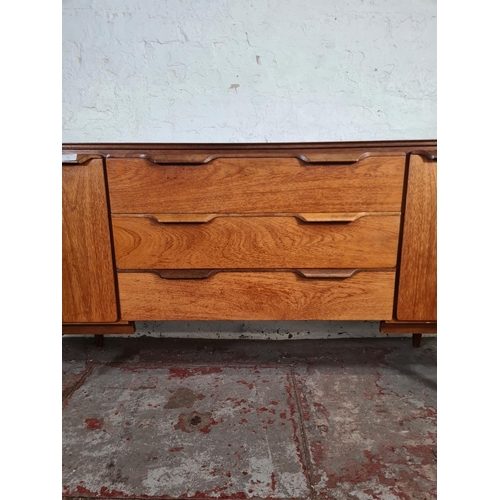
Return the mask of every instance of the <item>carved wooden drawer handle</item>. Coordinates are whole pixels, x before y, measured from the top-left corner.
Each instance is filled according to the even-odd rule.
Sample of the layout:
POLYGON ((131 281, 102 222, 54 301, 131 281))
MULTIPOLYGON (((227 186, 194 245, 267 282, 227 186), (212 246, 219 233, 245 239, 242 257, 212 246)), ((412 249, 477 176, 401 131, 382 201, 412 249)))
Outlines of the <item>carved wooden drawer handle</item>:
MULTIPOLYGON (((311 151, 305 154, 300 153, 300 151, 284 151, 279 155, 265 151, 247 150, 234 154, 180 153, 152 153, 134 154, 127 156, 130 158, 138 158, 147 160, 159 166, 164 165, 202 166, 218 159, 282 159, 286 158, 297 159, 306 164, 352 164, 369 157, 378 156, 403 156, 405 152, 373 152, 356 150, 339 152, 317 152, 311 151)), ((108 155, 108 157, 113 157, 113 155, 108 155)))
POLYGON ((255 272, 292 272, 303 278, 310 279, 329 279, 342 280, 350 278, 359 272, 384 271, 393 271, 393 269, 298 269, 287 269, 251 268, 247 269, 241 268, 227 268, 225 269, 154 269, 132 270, 118 270, 118 272, 125 273, 153 273, 163 279, 172 280, 200 280, 207 279, 216 274, 226 272, 244 272, 248 273, 255 272))
POLYGON ((216 218, 225 217, 294 217, 301 221, 311 223, 346 223, 353 222, 363 217, 370 216, 399 216, 400 212, 358 212, 354 213, 301 213, 297 214, 283 213, 262 213, 240 214, 151 214, 141 216, 152 219, 159 223, 165 224, 178 223, 196 223, 196 224, 209 222, 216 218))
POLYGON ((346 279, 351 277, 363 269, 299 269, 294 272, 305 278, 326 279, 346 279))

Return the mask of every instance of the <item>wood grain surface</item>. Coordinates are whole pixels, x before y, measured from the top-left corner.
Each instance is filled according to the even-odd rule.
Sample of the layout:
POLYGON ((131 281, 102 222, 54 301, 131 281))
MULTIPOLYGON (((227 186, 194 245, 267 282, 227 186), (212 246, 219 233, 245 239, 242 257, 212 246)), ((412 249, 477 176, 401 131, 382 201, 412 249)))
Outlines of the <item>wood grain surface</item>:
POLYGON ((380 215, 363 217, 350 223, 323 222, 307 223, 292 217, 218 217, 206 223, 194 224, 162 224, 153 219, 142 217, 113 216, 113 230, 117 267, 121 269, 131 269, 256 268, 341 268, 345 267, 386 268, 396 267, 400 214, 386 216, 380 215))
POLYGON ((62 322, 67 323, 92 322, 115 322, 118 318, 114 274, 111 250, 111 242, 103 163, 102 159, 93 159, 85 163, 62 167, 62 322))
POLYGON ((397 320, 425 321, 437 321, 437 162, 418 155, 410 155, 408 182, 404 221, 397 305, 397 320))
POLYGON ((202 280, 165 280, 152 273, 118 273, 121 312, 124 319, 131 320, 383 320, 392 318, 395 276, 395 271, 373 271, 358 273, 344 280, 304 278, 289 272, 223 272, 202 280))
POLYGON ((205 164, 195 166, 175 165, 158 165, 147 160, 110 158, 106 160, 112 213, 240 213, 361 212, 400 211, 401 207, 405 160, 405 156, 384 156, 380 157, 369 157, 352 164, 330 164, 310 165, 294 158, 271 158, 263 159, 233 158, 217 159, 205 164))

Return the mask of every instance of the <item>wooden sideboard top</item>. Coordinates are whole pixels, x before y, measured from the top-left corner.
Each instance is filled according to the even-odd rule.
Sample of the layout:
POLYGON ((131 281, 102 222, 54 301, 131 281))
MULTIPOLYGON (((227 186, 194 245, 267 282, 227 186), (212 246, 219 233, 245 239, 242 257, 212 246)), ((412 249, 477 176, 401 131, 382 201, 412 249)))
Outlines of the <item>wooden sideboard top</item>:
POLYGON ((409 153, 418 153, 433 159, 437 158, 437 140, 407 140, 405 141, 377 141, 278 143, 67 143, 62 145, 62 153, 67 154, 78 154, 78 161, 85 161, 92 155, 110 158, 114 157, 143 158, 158 163, 206 163, 220 157, 244 157, 267 158, 275 156, 297 158, 308 163, 345 162, 354 162, 373 155, 405 155, 409 153))

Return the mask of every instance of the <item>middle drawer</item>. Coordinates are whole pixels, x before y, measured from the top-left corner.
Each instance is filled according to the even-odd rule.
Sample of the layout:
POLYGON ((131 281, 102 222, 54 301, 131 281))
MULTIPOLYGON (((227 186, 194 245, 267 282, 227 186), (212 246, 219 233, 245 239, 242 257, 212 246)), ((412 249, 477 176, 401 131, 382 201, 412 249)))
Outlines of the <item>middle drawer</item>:
POLYGON ((282 268, 392 268, 396 266, 400 219, 400 213, 355 213, 342 214, 253 215, 249 216, 217 215, 116 215, 112 217, 117 268, 125 269, 282 268))

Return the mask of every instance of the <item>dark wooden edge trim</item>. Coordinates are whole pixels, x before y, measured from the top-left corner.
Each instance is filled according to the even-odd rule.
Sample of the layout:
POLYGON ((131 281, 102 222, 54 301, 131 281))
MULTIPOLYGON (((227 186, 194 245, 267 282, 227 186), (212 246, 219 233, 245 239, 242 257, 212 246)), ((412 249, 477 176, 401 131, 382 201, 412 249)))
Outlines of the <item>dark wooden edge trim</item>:
POLYGON ((114 285, 116 305, 117 313, 119 319, 121 317, 120 302, 118 282, 116 259, 115 245, 115 241, 113 231, 113 227, 111 206, 111 202, 110 198, 108 177, 107 172, 105 159, 103 159, 103 170, 105 187, 106 199, 107 213, 110 243, 113 272, 114 285))
POLYGON ((65 335, 77 334, 82 335, 93 335, 116 334, 135 334, 135 322, 119 322, 121 323, 99 324, 94 323, 80 324, 62 324, 62 334, 65 335))
POLYGON ((181 144, 139 143, 135 144, 125 143, 97 143, 63 144, 62 149, 64 153, 89 154, 97 154, 107 158, 133 158, 142 159, 160 165, 164 164, 173 165, 202 165, 219 158, 295 158, 306 164, 349 164, 374 156, 402 156, 414 152, 431 156, 435 156, 437 148, 437 140, 418 140, 416 141, 387 141, 341 142, 294 143, 261 143, 225 144, 189 143, 181 144))
POLYGON ((193 280, 207 279, 217 274, 225 272, 248 272, 289 272, 294 273, 303 278, 310 279, 346 279, 351 277, 360 272, 394 272, 395 268, 343 269, 301 269, 279 268, 224 268, 220 269, 118 269, 117 273, 138 273, 142 274, 147 273, 151 273, 156 275, 163 279, 177 280, 188 279, 193 280))
POLYGON ((351 141, 329 142, 297 142, 255 143, 63 143, 62 146, 63 151, 101 151, 132 150, 181 150, 214 149, 236 150, 261 149, 269 150, 280 149, 289 149, 306 148, 310 149, 323 148, 400 148, 406 152, 417 149, 437 148, 437 139, 427 139, 425 140, 374 141, 351 141))
POLYGON ((406 203, 408 184, 410 157, 410 153, 406 157, 405 163, 402 195, 401 202, 401 210, 399 234, 398 242, 397 259, 396 269, 395 288, 393 307, 393 316, 397 318, 397 312, 399 296, 399 284, 401 268, 402 251, 404 232, 405 225, 404 225, 406 209, 406 203))
POLYGON ((104 322, 70 322, 72 323, 67 322, 63 322, 62 325, 72 325, 70 326, 77 325, 126 325, 130 323, 130 321, 126 320, 117 320, 117 321, 102 323, 104 322))
POLYGON ((380 321, 380 333, 387 334, 437 334, 437 322, 417 322, 401 321, 392 320, 388 321, 380 321))

